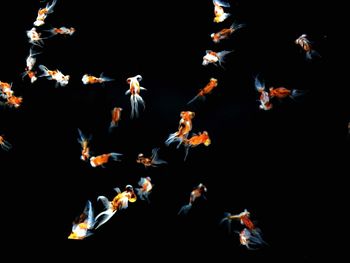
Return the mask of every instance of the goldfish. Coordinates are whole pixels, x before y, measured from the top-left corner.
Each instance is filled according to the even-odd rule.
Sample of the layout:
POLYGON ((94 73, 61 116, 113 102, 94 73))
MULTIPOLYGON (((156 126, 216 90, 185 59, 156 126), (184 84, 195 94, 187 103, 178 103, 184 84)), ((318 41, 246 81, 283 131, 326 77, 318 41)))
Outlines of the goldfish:
POLYGON ((231 228, 232 220, 239 220, 242 225, 244 225, 244 229, 240 232, 234 231, 239 234, 240 239, 240 243, 245 246, 249 249, 256 249, 262 245, 267 244, 262 238, 261 234, 261 230, 258 228, 256 228, 255 224, 251 221, 250 217, 250 213, 246 208, 244 211, 240 213, 235 215, 231 215, 230 213, 225 213, 225 214, 224 218, 220 221, 220 224, 225 223, 228 228, 230 234, 231 232, 231 228))
POLYGON ((265 83, 260 81, 257 76, 255 79, 255 85, 256 89, 260 94, 259 100, 260 102, 259 108, 265 110, 271 110, 272 108, 273 107, 271 101, 270 103, 270 98, 269 94, 265 89, 265 83))
POLYGON ((37 80, 36 73, 36 71, 27 70, 27 71, 23 73, 23 76, 26 76, 26 74, 29 78, 32 84, 33 83, 37 80))
POLYGON ((184 144, 186 151, 185 157, 184 160, 186 160, 188 153, 189 149, 197 146, 201 144, 208 146, 211 144, 211 140, 210 139, 207 131, 202 132, 204 133, 198 133, 198 135, 194 134, 190 139, 184 139, 184 144))
POLYGON ((53 0, 51 4, 49 3, 48 2, 45 8, 40 8, 38 12, 38 14, 36 20, 33 24, 35 25, 33 26, 41 26, 45 24, 45 20, 48 14, 53 13, 53 9, 57 2, 57 0, 53 0))
POLYGON ((56 86, 57 88, 59 84, 61 86, 65 86, 68 84, 70 77, 70 75, 62 75, 64 74, 60 71, 56 69, 57 70, 50 70, 46 67, 43 65, 39 65, 39 67, 43 72, 43 74, 39 77, 47 77, 47 79, 52 80, 56 80, 56 86))
POLYGON ((84 161, 88 161, 90 157, 90 152, 89 143, 92 137, 91 134, 89 137, 85 137, 80 129, 78 129, 79 136, 78 141, 81 145, 82 151, 81 150, 81 155, 80 159, 84 161))
POLYGON ((307 35, 306 34, 302 34, 300 37, 295 40, 295 44, 300 45, 302 49, 306 52, 306 59, 310 60, 316 57, 320 57, 320 54, 312 48, 312 42, 309 40, 307 35))
POLYGON ((37 32, 35 27, 34 26, 31 30, 27 30, 26 32, 29 39, 29 43, 30 43, 37 46, 42 47, 44 43, 43 40, 44 38, 41 37, 41 33, 37 32))
POLYGON ((229 13, 225 13, 223 7, 225 7, 229 8, 230 6, 231 5, 223 0, 213 0, 214 8, 214 16, 215 14, 214 21, 215 23, 219 23, 222 22, 228 18, 231 14, 229 13))
POLYGON ((22 104, 23 100, 23 98, 22 97, 18 97, 13 95, 9 97, 8 96, 6 104, 11 107, 13 107, 17 108, 22 104))
POLYGON ((34 53, 32 48, 30 48, 30 51, 28 57, 26 59, 26 70, 32 70, 36 62, 36 60, 35 56, 41 53, 42 52, 37 53, 34 53))
POLYGON ((189 132, 192 130, 192 120, 195 116, 195 113, 190 111, 182 111, 180 114, 181 119, 180 120, 178 130, 177 132, 170 134, 165 143, 168 147, 171 143, 175 142, 179 142, 178 147, 182 144, 183 140, 188 137, 189 132))
POLYGON ((223 69, 222 63, 226 62, 224 60, 225 56, 234 51, 226 51, 226 50, 219 52, 215 52, 211 50, 206 50, 206 54, 203 58, 202 66, 206 66, 210 64, 214 64, 216 66, 220 65, 223 69))
POLYGON ((119 107, 114 107, 112 111, 111 112, 112 117, 109 129, 110 132, 113 128, 117 127, 119 122, 121 118, 121 113, 123 109, 119 107))
POLYGON ((139 197, 142 200, 146 200, 148 203, 149 201, 149 196, 154 185, 151 182, 151 178, 149 177, 143 178, 143 177, 139 180, 138 185, 142 188, 136 188, 136 192, 139 197))
POLYGON ((210 94, 214 88, 216 88, 218 85, 218 80, 214 78, 211 78, 208 84, 202 89, 199 92, 194 98, 187 103, 188 104, 189 104, 198 99, 205 99, 205 95, 210 94))
POLYGON ((218 43, 222 40, 227 39, 235 32, 239 29, 245 27, 245 24, 240 24, 234 23, 229 27, 231 28, 225 28, 216 33, 212 33, 210 36, 212 39, 214 43, 218 43))
POLYGON ((77 218, 73 221, 72 231, 68 237, 68 239, 72 239, 81 240, 91 235, 92 235, 92 230, 95 223, 94 213, 91 202, 87 200, 87 203, 82 214, 77 218))
POLYGON ((6 140, 5 139, 3 135, 0 135, 0 145, 3 150, 8 151, 12 148, 12 145, 6 140))
POLYGON ((128 202, 134 202, 138 199, 133 189, 132 185, 126 185, 125 189, 122 193, 118 187, 113 189, 117 192, 117 195, 112 199, 114 200, 110 201, 104 196, 100 196, 96 199, 99 200, 104 204, 105 210, 96 216, 95 220, 97 223, 94 228, 96 229, 98 228, 107 222, 117 211, 128 208, 128 202))
POLYGON ((185 216, 189 212, 193 205, 197 200, 201 198, 205 200, 206 200, 205 194, 207 191, 207 190, 206 186, 201 183, 196 187, 195 187, 193 191, 191 192, 189 200, 189 204, 182 206, 178 214, 179 215, 184 214, 185 216))
POLYGON ((10 97, 13 95, 12 84, 5 82, 0 81, 0 93, 1 97, 5 98, 6 100, 9 96, 10 97))
POLYGON ((226 223, 229 230, 229 232, 230 232, 232 220, 234 220, 235 219, 240 221, 240 223, 250 230, 252 231, 253 230, 256 228, 254 224, 250 219, 250 213, 246 208, 244 211, 240 213, 235 215, 231 215, 230 213, 225 213, 225 214, 224 218, 219 222, 222 223, 226 223))
POLYGON ((145 110, 145 105, 144 101, 140 95, 140 91, 142 90, 146 90, 145 88, 141 87, 139 83, 142 79, 142 76, 140 75, 136 75, 136 76, 128 78, 127 81, 127 82, 130 86, 130 87, 125 93, 125 95, 131 94, 130 100, 131 104, 131 119, 133 119, 135 115, 136 119, 139 115, 139 113, 138 108, 140 103, 143 107, 145 110))
POLYGON ((102 72, 100 75, 100 77, 96 77, 91 75, 86 74, 82 77, 82 81, 84 85, 91 84, 102 83, 107 82, 115 80, 104 76, 102 72))
POLYGON ((70 36, 74 34, 76 30, 74 29, 76 28, 71 27, 69 28, 65 27, 62 27, 58 28, 52 28, 49 30, 48 30, 51 34, 52 35, 58 35, 56 34, 65 35, 70 35, 70 36))
POLYGON ((257 249, 263 245, 267 244, 262 238, 262 237, 259 230, 256 230, 252 231, 246 228, 244 228, 239 234, 240 244, 246 246, 246 248, 250 250, 254 250, 257 249))
POLYGON ((36 62, 36 60, 35 56, 41 53, 33 53, 33 49, 31 47, 30 52, 26 60, 26 66, 25 71, 22 75, 22 79, 23 78, 26 76, 30 77, 31 83, 33 83, 37 80, 36 73, 33 69, 36 62))
POLYGON ((100 166, 104 167, 104 163, 105 165, 111 158, 114 161, 119 161, 119 156, 123 155, 119 153, 117 153, 111 152, 113 153, 104 154, 94 157, 94 156, 90 158, 90 163, 92 167, 96 167, 100 166))
POLYGON ((296 89, 289 90, 289 89, 282 87, 277 88, 271 87, 269 89, 269 94, 270 98, 274 98, 283 99, 287 97, 290 97, 291 99, 295 99, 295 98, 300 96, 304 94, 304 92, 296 89))
POLYGON ((15 96, 13 91, 12 88, 12 82, 11 84, 4 82, 0 81, 0 96, 5 99, 6 99, 6 103, 2 102, 0 103, 1 105, 13 107, 18 108, 21 104, 23 101, 23 99, 24 98, 15 96))
POLYGON ((152 151, 152 156, 150 157, 143 157, 145 156, 141 153, 139 154, 137 159, 136 162, 139 163, 143 164, 146 168, 150 166, 155 167, 158 165, 162 164, 166 164, 167 162, 163 160, 159 159, 158 154, 159 148, 154 148, 152 151))

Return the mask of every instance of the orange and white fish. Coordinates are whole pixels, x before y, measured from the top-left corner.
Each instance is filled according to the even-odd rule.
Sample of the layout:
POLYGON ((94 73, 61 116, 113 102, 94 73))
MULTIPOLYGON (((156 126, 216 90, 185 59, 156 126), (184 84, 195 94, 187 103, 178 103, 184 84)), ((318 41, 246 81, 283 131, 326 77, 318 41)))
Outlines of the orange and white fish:
POLYGON ((132 185, 126 185, 125 190, 126 191, 121 192, 119 188, 114 188, 114 190, 118 193, 111 202, 104 196, 100 196, 96 199, 99 200, 104 204, 105 210, 96 216, 95 221, 96 223, 94 228, 96 229, 98 228, 107 222, 117 211, 128 208, 128 203, 130 202, 134 202, 138 199, 133 189, 132 185))
POLYGON ((184 139, 187 138, 189 133, 192 129, 192 120, 195 116, 195 113, 190 111, 182 111, 180 114, 181 119, 180 120, 178 130, 177 132, 170 134, 165 143, 168 147, 171 143, 175 142, 179 142, 177 148, 181 145, 184 139))
POLYGON ((5 139, 3 135, 0 135, 0 144, 1 148, 5 151, 9 151, 12 147, 12 145, 6 140, 5 139))
POLYGON ((28 70, 23 73, 23 77, 26 76, 28 76, 32 84, 33 83, 37 80, 36 74, 36 71, 28 70))
POLYGON ((72 239, 81 240, 91 235, 92 235, 92 230, 94 226, 95 222, 94 213, 91 202, 87 201, 86 207, 84 209, 83 213, 77 218, 73 221, 72 231, 68 237, 68 239, 72 239))
POLYGON ((113 153, 104 154, 94 157, 96 156, 94 156, 90 158, 90 163, 92 167, 97 167, 99 166, 104 167, 104 164, 108 163, 109 159, 111 159, 114 161, 120 161, 119 156, 123 155, 119 153, 117 153, 111 152, 113 153))
POLYGON ((199 92, 194 98, 187 103, 188 104, 189 104, 198 99, 205 99, 205 95, 210 94, 214 88, 216 88, 218 85, 218 80, 214 78, 211 78, 208 84, 202 89, 199 92))
POLYGON ((80 159, 84 161, 88 161, 90 158, 90 150, 89 143, 92 138, 92 136, 86 137, 84 135, 80 129, 78 129, 79 136, 78 141, 81 145, 82 151, 81 150, 81 155, 80 159))
POLYGON ((247 25, 243 24, 240 24, 234 23, 229 27, 231 28, 225 28, 216 33, 213 33, 210 35, 214 43, 218 43, 222 40, 227 39, 235 32, 239 29, 244 27, 247 25))
POLYGON ((39 77, 47 77, 47 79, 52 80, 56 80, 56 85, 54 86, 58 87, 58 85, 62 86, 66 86, 69 83, 70 75, 63 75, 62 72, 56 69, 57 70, 49 70, 46 66, 42 65, 39 65, 39 67, 43 72, 43 74, 39 77))
POLYGON ((198 133, 198 135, 194 134, 190 139, 184 139, 183 143, 184 143, 186 153, 185 156, 184 160, 186 160, 189 150, 189 149, 197 146, 201 144, 208 146, 211 144, 211 141, 207 131, 202 132, 204 133, 198 133))
POLYGON ((255 79, 255 85, 256 89, 260 94, 259 99, 260 103, 259 108, 265 110, 271 110, 273 106, 271 102, 270 103, 270 98, 269 94, 265 89, 265 83, 260 81, 257 76, 255 79))
POLYGON ((96 77, 91 75, 86 74, 82 77, 82 81, 84 85, 91 84, 102 83, 107 82, 115 80, 114 79, 106 77, 101 72, 100 77, 96 77))
POLYGON ((0 81, 0 96, 4 98, 4 99, 8 99, 7 98, 12 96, 13 95, 12 84, 5 82, 0 81))
POLYGON ((26 32, 29 39, 29 43, 30 43, 37 46, 42 47, 44 43, 43 40, 45 38, 41 38, 41 33, 37 32, 35 27, 34 26, 31 30, 27 30, 26 32))
POLYGON ((215 52, 211 50, 206 50, 206 54, 203 58, 202 66, 206 66, 209 64, 213 64, 216 66, 220 65, 223 69, 222 63, 226 62, 224 60, 225 56, 234 51, 226 51, 226 50, 219 52, 215 52))
POLYGON ((159 159, 158 154, 159 148, 154 148, 152 151, 152 156, 150 157, 143 157, 145 156, 141 153, 139 154, 137 159, 136 162, 139 163, 143 164, 146 168, 150 166, 155 167, 158 165, 162 164, 166 164, 167 162, 163 160, 159 159))
POLYGON ((136 75, 136 76, 128 78, 127 81, 127 82, 130 86, 130 88, 126 91, 125 95, 131 94, 130 100, 131 104, 131 119, 133 119, 135 115, 136 119, 139 115, 139 113, 138 108, 140 103, 143 107, 145 110, 145 105, 144 101, 140 95, 140 91, 142 90, 146 90, 145 88, 141 87, 139 83, 142 79, 142 76, 140 75, 136 75))
POLYGON ((151 178, 149 177, 143 178, 143 177, 139 180, 138 185, 142 187, 140 188, 136 188, 136 192, 137 194, 141 200, 146 200, 148 203, 149 201, 149 196, 154 186, 151 182, 151 178))
POLYGON ((240 233, 239 231, 240 244, 245 246, 250 250, 254 250, 259 248, 262 246, 267 244, 262 238, 261 233, 260 235, 260 230, 257 229, 252 231, 246 228, 244 228, 240 233))
POLYGON ((306 52, 306 59, 310 60, 316 57, 320 57, 320 54, 312 48, 312 42, 309 40, 307 35, 306 34, 302 34, 300 37, 295 40, 295 44, 300 45, 302 49, 306 52))
POLYGON ((1 102, 0 105, 8 106, 18 108, 21 104, 24 98, 15 96, 13 91, 12 88, 12 82, 11 84, 4 82, 0 81, 0 96, 4 99, 6 99, 6 102, 1 102))
POLYGON ((193 191, 191 192, 188 205, 184 205, 180 210, 178 214, 179 215, 183 214, 186 215, 192 207, 192 206, 197 200, 201 198, 205 200, 206 200, 205 194, 207 191, 207 190, 206 186, 201 183, 196 187, 195 187, 193 191))
POLYGON ((27 58, 26 59, 26 70, 33 70, 33 68, 36 62, 36 60, 35 56, 41 53, 42 52, 34 53, 32 48, 30 48, 30 52, 27 58))
POLYGON ((232 15, 229 13, 225 13, 223 6, 229 8, 230 6, 231 5, 223 0, 213 0, 214 8, 214 16, 215 14, 214 21, 215 23, 219 23, 222 22, 228 18, 228 17, 232 15))
POLYGON ((109 129, 109 131, 112 131, 113 128, 117 127, 119 122, 121 118, 121 113, 123 109, 119 107, 114 107, 112 111, 111 112, 112 117, 109 129))
POLYGON ((22 104, 23 100, 23 98, 22 97, 18 97, 13 95, 9 97, 7 97, 7 101, 6 103, 8 106, 17 108, 22 104))
POLYGON ((36 62, 36 59, 35 56, 41 53, 33 53, 33 49, 31 47, 29 55, 26 60, 26 66, 25 71, 22 75, 22 79, 23 78, 26 76, 28 76, 30 78, 31 82, 32 83, 36 81, 37 80, 36 73, 33 69, 36 62))
POLYGON ((51 4, 49 3, 48 2, 45 8, 40 8, 38 12, 36 20, 33 24, 35 25, 33 26, 41 26, 45 24, 45 20, 48 14, 52 13, 53 11, 53 9, 57 2, 57 0, 53 0, 51 4))
POLYGON ((61 27, 59 28, 52 28, 49 30, 48 30, 51 34, 52 35, 58 35, 56 34, 65 35, 70 35, 70 36, 74 34, 76 30, 75 28, 71 27, 69 28, 65 27, 61 27))

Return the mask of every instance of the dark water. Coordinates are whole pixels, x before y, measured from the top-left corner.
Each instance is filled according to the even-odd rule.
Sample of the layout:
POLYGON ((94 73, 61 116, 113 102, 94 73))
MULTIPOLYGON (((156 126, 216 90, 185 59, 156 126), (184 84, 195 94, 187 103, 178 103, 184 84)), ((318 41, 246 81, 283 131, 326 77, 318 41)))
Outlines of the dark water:
POLYGON ((13 91, 24 98, 23 106, 18 109, 1 108, 0 132, 15 146, 11 152, 0 152, 2 187, 2 207, 4 232, 3 239, 24 238, 57 241, 74 249, 94 247, 94 251, 104 251, 104 243, 116 252, 142 258, 149 253, 151 258, 168 260, 159 253, 164 251, 168 258, 206 257, 212 254, 219 259, 243 259, 252 260, 293 258, 299 262, 310 260, 317 251, 319 228, 315 223, 324 211, 322 207, 328 194, 324 189, 325 181, 319 174, 324 171, 334 178, 339 176, 338 165, 339 146, 345 145, 347 120, 346 95, 341 88, 328 86, 329 70, 328 28, 324 5, 314 1, 308 3, 259 1, 234 1, 231 11, 234 16, 220 24, 213 24, 213 6, 210 0, 199 3, 172 2, 128 1, 111 3, 103 0, 90 4, 83 1, 59 1, 53 14, 49 15, 42 29, 64 26, 77 28, 72 37, 56 36, 46 40, 41 54, 37 56, 37 65, 42 64, 72 76, 68 86, 55 88, 52 80, 40 79, 31 86, 26 78, 23 82, 21 76, 30 47, 25 34, 32 26, 38 8, 45 4, 35 1, 0 4, 6 15, 1 17, 2 41, 0 81, 13 82, 13 91), (123 188, 126 184, 137 185, 139 178, 149 176, 155 185, 149 205, 139 200, 117 214, 83 243, 66 240, 71 228, 71 221, 81 213, 87 200, 91 200, 97 212, 102 208, 96 199, 100 194, 112 198, 115 194, 113 187, 123 188), (247 207, 253 218, 269 246, 256 251, 248 251, 240 245, 237 234, 229 236, 218 224, 224 212, 239 213, 247 207), (209 131, 212 143, 209 147, 200 146, 190 150, 188 159, 183 163, 184 149, 164 145, 167 136, 177 130, 179 113, 184 110, 194 111, 193 132, 209 131), (264 112, 258 109, 258 96, 254 88, 254 76, 259 73, 266 80, 267 86, 284 86, 308 91, 302 100, 276 102, 272 111, 264 112), (110 163, 104 168, 94 168, 80 160, 77 127, 87 134, 92 134, 91 148, 96 155, 111 152, 123 153, 122 162, 110 163), (141 85, 148 90, 141 93, 146 103, 146 109, 137 120, 130 120, 129 97, 124 94, 128 87, 126 78, 140 74, 143 78, 141 85), (202 181, 208 188, 207 201, 186 218, 177 217, 180 207, 188 202, 190 191, 202 181), (315 43, 315 47, 322 56, 321 60, 307 62, 294 40, 306 32, 315 43), (248 26, 237 33, 229 40, 216 45, 210 41, 210 34, 231 25, 233 17, 248 26), (164 167, 146 169, 135 161, 139 152, 149 155, 153 147, 160 147, 160 157, 170 163, 164 167), (227 58, 224 70, 213 65, 201 66, 202 58, 208 48, 215 51, 234 50, 227 58), (211 77, 218 78, 219 85, 205 102, 187 103, 198 91, 206 85, 211 77), (101 86, 83 86, 80 78, 86 73, 98 76, 101 72, 116 80, 101 86), (112 133, 108 133, 111 109, 116 106, 124 108, 119 126, 112 133), (14 9, 17 16, 10 17, 14 9))

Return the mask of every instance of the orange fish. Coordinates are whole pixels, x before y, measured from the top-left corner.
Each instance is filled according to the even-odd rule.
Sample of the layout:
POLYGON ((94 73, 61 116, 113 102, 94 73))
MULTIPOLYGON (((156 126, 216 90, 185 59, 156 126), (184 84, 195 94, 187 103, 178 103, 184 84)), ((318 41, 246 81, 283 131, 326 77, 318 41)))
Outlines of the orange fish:
POLYGON ((195 116, 195 113, 190 111, 182 111, 180 115, 182 117, 179 123, 178 134, 179 137, 187 137, 189 132, 192 130, 192 120, 195 116))
POLYGON ((189 104, 196 100, 200 98, 201 99, 205 99, 205 95, 210 94, 214 88, 216 88, 218 86, 218 82, 217 79, 213 78, 211 78, 208 84, 202 89, 199 92, 194 98, 187 103, 188 104, 189 104))
POLYGON ((189 149, 197 146, 201 144, 205 144, 203 145, 208 146, 211 144, 211 141, 209 137, 208 132, 204 131, 203 133, 199 133, 198 135, 194 134, 190 139, 184 139, 184 144, 186 153, 185 156, 184 160, 186 160, 189 150, 189 149))
POLYGON ((154 148, 152 151, 152 156, 150 157, 143 157, 145 156, 141 153, 139 154, 137 159, 136 162, 139 163, 143 164, 146 168, 150 166, 156 167, 157 165, 162 164, 166 164, 167 162, 163 160, 159 159, 158 154, 159 148, 154 148))
POLYGON ((180 210, 178 214, 179 215, 183 214, 186 215, 192 207, 192 205, 200 198, 204 198, 202 199, 206 200, 205 194, 207 191, 207 190, 206 186, 201 183, 196 187, 194 189, 190 195, 189 203, 188 205, 184 205, 180 210))
POLYGON ((175 142, 179 142, 178 147, 180 146, 184 139, 185 138, 187 138, 188 134, 192 129, 192 120, 195 116, 195 113, 190 111, 182 111, 180 114, 181 119, 180 120, 179 124, 178 131, 169 135, 169 136, 165 142, 165 143, 168 147, 171 143, 175 142))
POLYGON ((134 202, 138 199, 131 185, 126 185, 124 193, 123 191, 122 193, 118 187, 114 189, 118 194, 114 197, 112 201, 110 201, 104 196, 100 196, 96 199, 99 200, 104 204, 105 210, 96 216, 95 220, 98 224, 95 226, 95 230, 105 223, 119 210, 128 208, 128 202, 134 202))
POLYGON ((81 145, 82 150, 81 153, 81 160, 85 161, 89 160, 90 156, 90 152, 89 143, 91 139, 91 134, 88 138, 84 136, 80 129, 78 129, 79 136, 78 141, 81 145))
POLYGON ((145 103, 143 99, 140 95, 141 90, 147 90, 143 87, 141 87, 139 82, 143 79, 141 75, 136 75, 136 76, 128 78, 127 83, 129 84, 129 88, 125 93, 125 95, 131 94, 130 98, 131 108, 131 118, 132 120, 135 116, 137 118, 139 115, 139 111, 138 109, 140 103, 143 107, 144 110, 145 108, 145 103))
POLYGON ((197 134, 199 135, 194 134, 190 139, 186 139, 184 143, 187 145, 189 145, 191 147, 195 147, 201 144, 205 144, 203 145, 208 146, 211 144, 211 141, 207 132, 205 131, 202 133, 197 134))
POLYGON ((12 84, 11 84, 4 82, 0 81, 0 94, 3 98, 7 99, 7 98, 12 96, 13 95, 12 84))
POLYGON ((112 118, 109 129, 110 131, 115 127, 117 127, 119 122, 121 118, 121 112, 123 109, 119 107, 115 107, 115 109, 114 107, 111 113, 112 114, 112 118))
POLYGON ((269 90, 269 94, 270 98, 274 98, 275 97, 279 99, 283 99, 287 97, 289 97, 293 99, 304 94, 304 92, 299 90, 294 89, 292 90, 287 89, 283 87, 276 88, 270 87, 269 90))
POLYGON ((113 153, 103 154, 95 157, 91 157, 90 159, 90 163, 92 167, 95 167, 100 166, 104 167, 104 163, 105 164, 109 161, 110 157, 113 161, 119 161, 119 156, 123 155, 119 153, 115 153, 111 152, 113 153))
POLYGON ((37 80, 36 73, 35 71, 27 70, 23 73, 23 78, 26 76, 28 76, 31 82, 32 83, 33 83, 37 80))
POLYGON ((231 35, 239 29, 245 27, 245 24, 241 24, 233 23, 230 28, 225 28, 220 31, 216 33, 212 33, 211 36, 212 39, 214 43, 219 43, 221 40, 228 39, 230 36, 231 35))
POLYGON ((250 230, 256 229, 254 224, 250 219, 250 213, 246 208, 244 211, 239 214, 235 215, 229 215, 228 214, 227 219, 231 220, 236 219, 240 220, 241 224, 248 228, 250 230))
POLYGON ((119 193, 112 201, 112 206, 113 210, 117 210, 124 209, 128 207, 128 202, 135 202, 137 199, 137 197, 131 185, 127 185, 124 192, 119 193))
POLYGON ((17 97, 13 95, 9 97, 8 96, 6 104, 10 106, 11 107, 13 107, 18 108, 21 104, 23 102, 23 98, 21 97, 17 97))
POLYGON ((81 240, 91 235, 91 231, 93 228, 95 221, 93 209, 90 201, 88 201, 85 208, 83 213, 75 220, 74 220, 71 233, 68 237, 68 239, 72 239, 81 240))

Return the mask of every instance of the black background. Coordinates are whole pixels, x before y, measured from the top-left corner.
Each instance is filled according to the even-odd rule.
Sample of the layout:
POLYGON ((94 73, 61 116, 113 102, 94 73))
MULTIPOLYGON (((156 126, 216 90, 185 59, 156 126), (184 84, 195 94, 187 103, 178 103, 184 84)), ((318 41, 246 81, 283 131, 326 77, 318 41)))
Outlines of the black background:
POLYGON ((120 1, 114 2, 102 0, 91 3, 84 1, 59 1, 41 29, 64 26, 77 28, 73 36, 56 36, 45 40, 44 48, 34 48, 41 53, 36 62, 71 75, 69 86, 54 88, 54 82, 41 78, 33 84, 21 77, 30 47, 25 32, 32 28, 38 8, 46 4, 35 1, 1 3, 1 81, 12 82, 15 94, 25 98, 19 109, 1 108, 0 132, 14 145, 10 152, 0 151, 2 187, 5 191, 1 194, 4 232, 3 239, 23 238, 48 240, 61 243, 62 248, 85 249, 92 247, 106 256, 105 245, 110 246, 111 254, 127 254, 131 259, 139 257, 158 259, 214 256, 223 259, 243 259, 252 260, 293 258, 298 262, 310 260, 318 250, 328 229, 320 230, 320 218, 329 210, 324 206, 331 190, 329 178, 320 176, 323 171, 334 179, 338 176, 339 156, 347 135, 347 119, 346 96, 341 87, 330 86, 326 6, 317 1, 278 1, 232 1, 232 17, 220 24, 213 24, 213 5, 211 1, 120 1), (139 200, 117 214, 94 234, 83 242, 67 240, 73 219, 81 213, 87 200, 92 200, 96 214, 103 208, 96 201, 97 195, 114 196, 113 188, 132 184, 135 188, 139 178, 150 176, 155 186, 149 205, 139 200), (237 234, 229 236, 218 224, 224 212, 238 213, 248 208, 269 246, 256 251, 249 251, 240 245, 237 234), (183 163, 184 149, 164 146, 168 134, 176 132, 182 110, 194 110, 193 132, 208 131, 213 144, 191 149, 187 160, 183 163), (259 111, 253 77, 259 73, 266 81, 267 86, 294 88, 308 91, 302 100, 275 102, 273 111, 259 111), (80 160, 77 128, 93 136, 91 147, 95 155, 111 152, 123 153, 122 162, 110 163, 104 168, 94 168, 80 160), (130 120, 129 96, 124 94, 128 87, 125 79, 139 74, 144 78, 140 84, 148 90, 140 92, 146 103, 146 109, 137 120, 130 120), (208 187, 207 201, 186 218, 177 217, 180 207, 188 202, 190 191, 201 182, 208 187), (212 65, 205 67, 201 65, 206 49, 235 51, 227 57, 226 70, 212 65), (160 157, 168 161, 166 166, 146 169, 135 161, 139 152, 149 155, 153 147, 160 147, 160 157), (323 59, 308 62, 294 40, 304 33, 308 34, 323 59), (247 24, 247 28, 237 32, 228 40, 217 44, 211 43, 210 34, 230 26, 234 18, 247 24), (212 77, 218 78, 219 85, 204 103, 186 104, 212 77), (87 73, 97 76, 102 72, 116 81, 103 85, 84 86, 80 78, 87 73), (109 134, 110 112, 115 106, 124 108, 119 127, 109 134))

